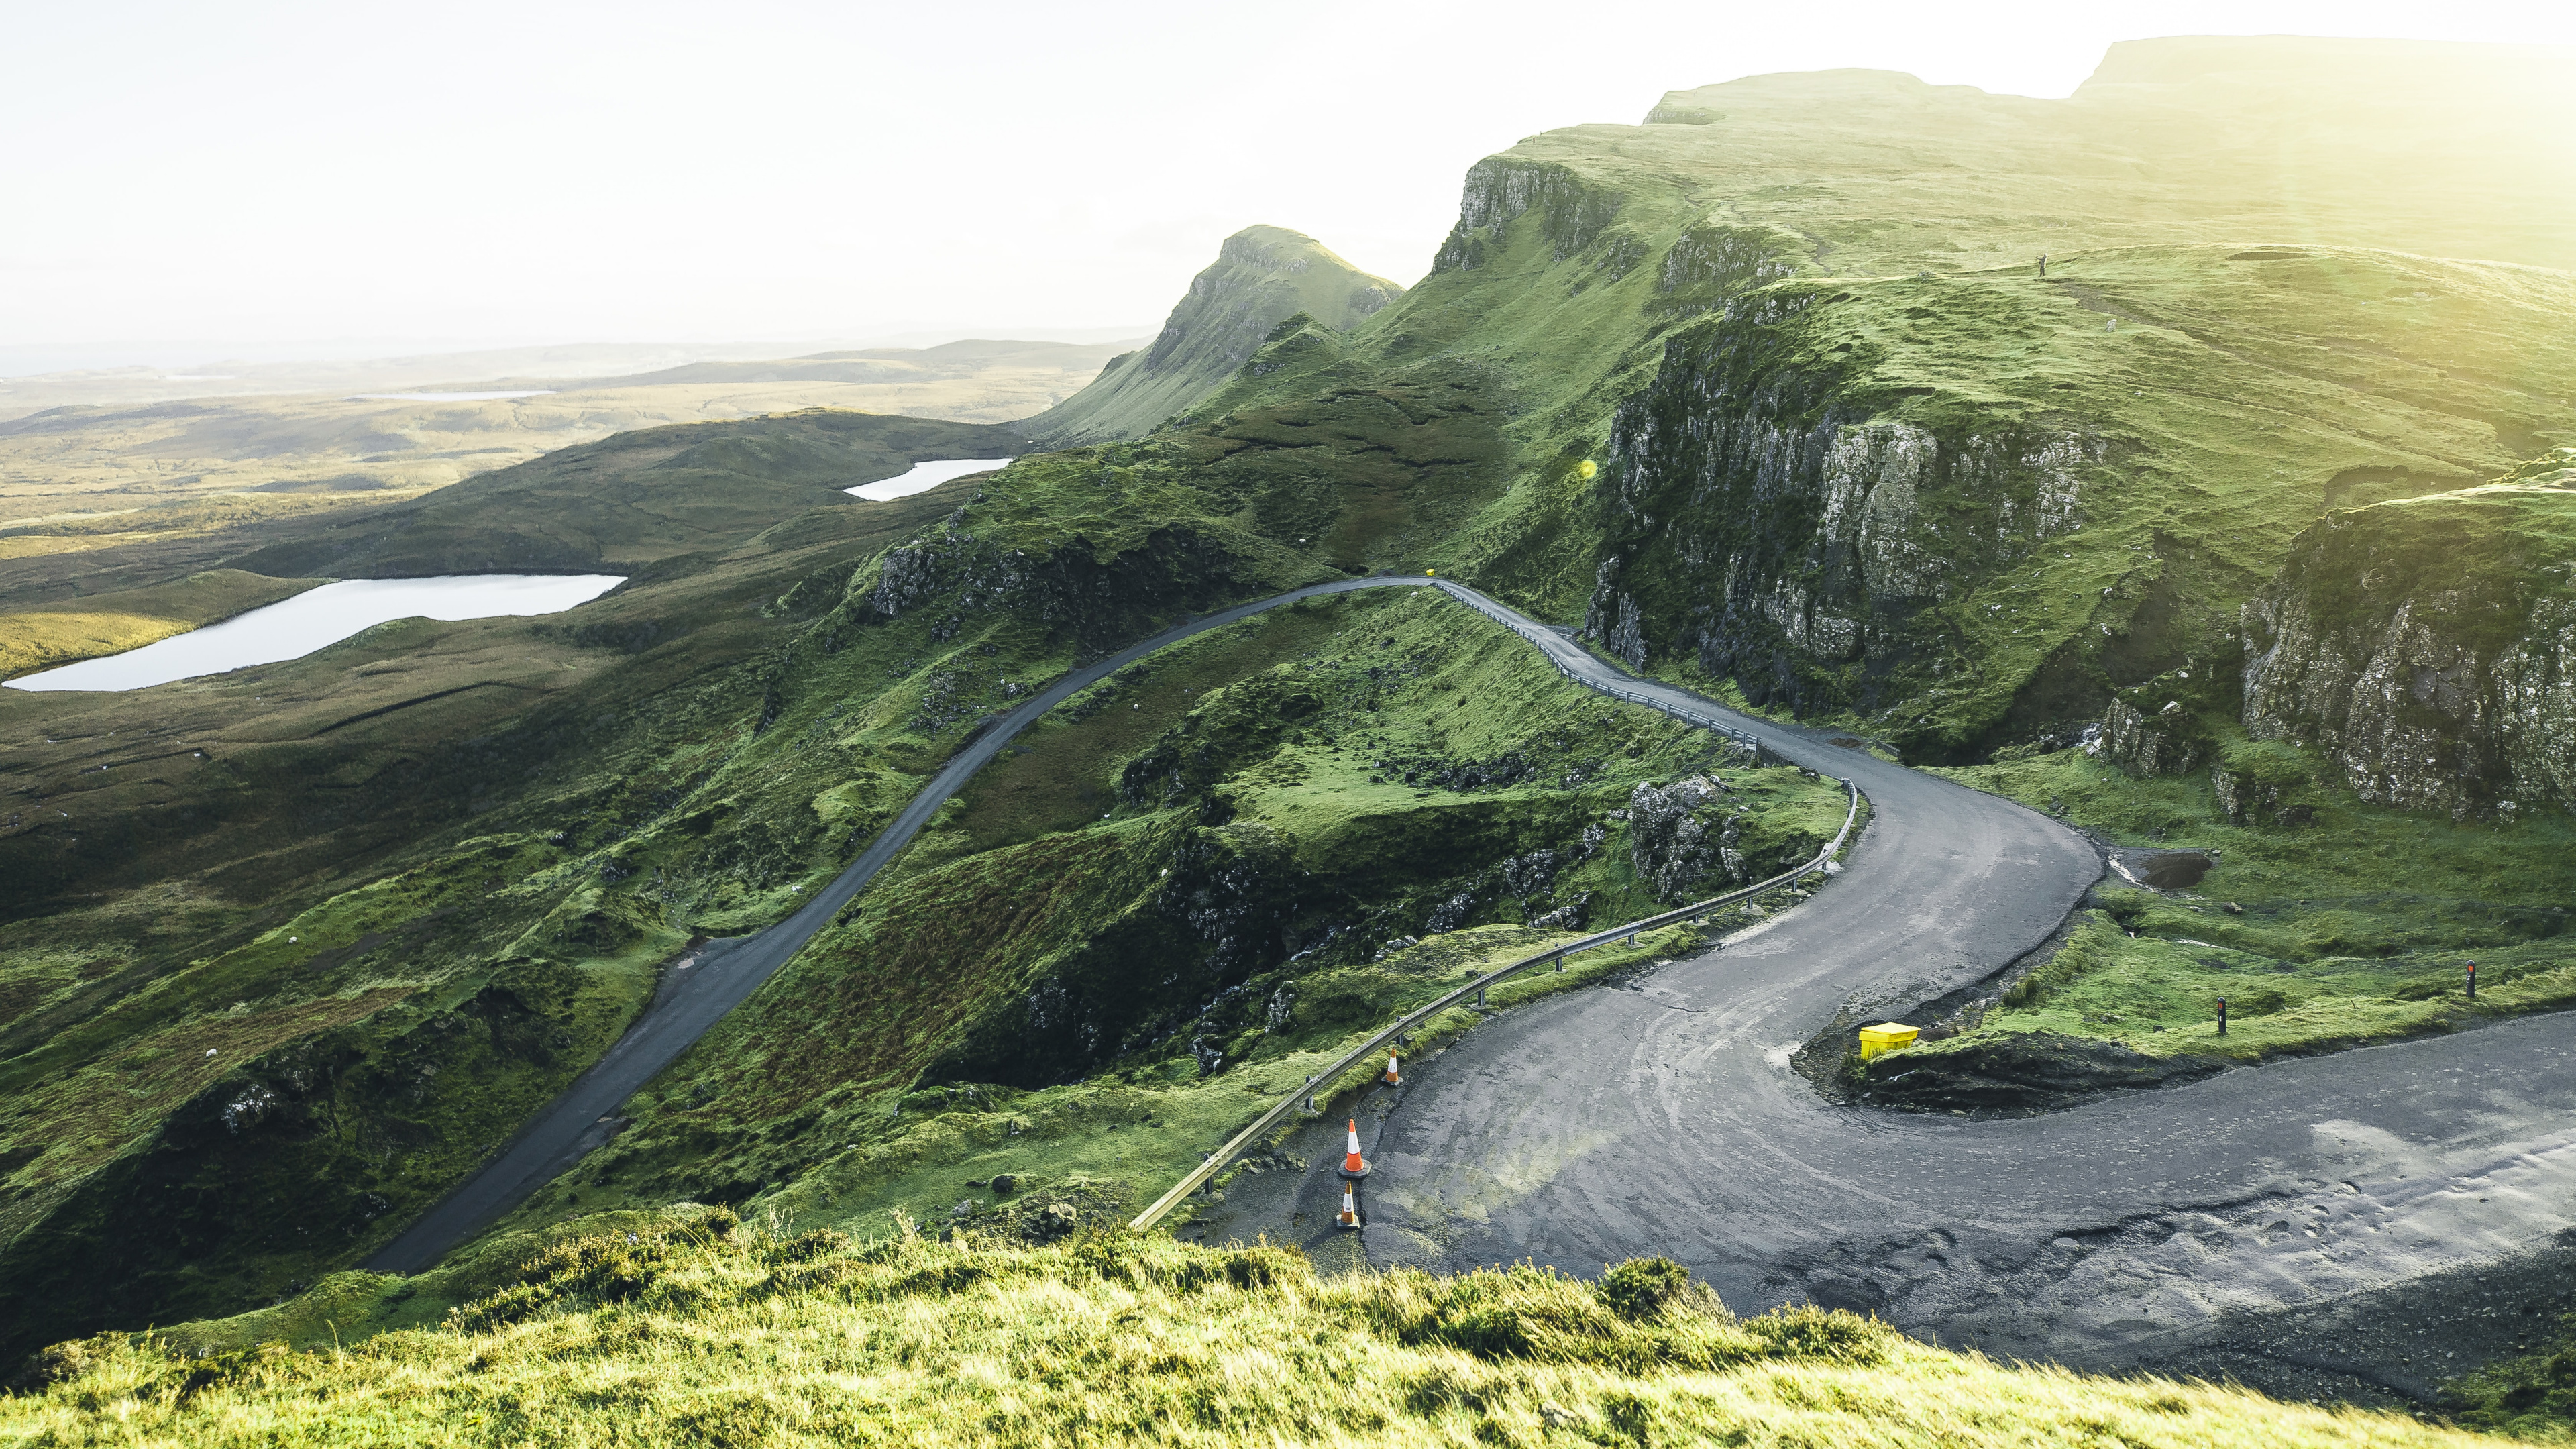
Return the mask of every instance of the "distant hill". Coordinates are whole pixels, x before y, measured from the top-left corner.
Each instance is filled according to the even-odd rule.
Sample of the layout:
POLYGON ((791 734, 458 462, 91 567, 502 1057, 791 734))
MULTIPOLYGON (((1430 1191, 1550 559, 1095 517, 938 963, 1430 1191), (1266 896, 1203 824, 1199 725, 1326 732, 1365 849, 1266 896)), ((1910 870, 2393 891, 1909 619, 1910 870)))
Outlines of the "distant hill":
MULTIPOLYGON (((1126 343, 971 339, 922 348, 882 347, 781 359, 695 360, 666 348, 557 348, 368 364, 269 367, 237 379, 165 380, 145 370, 0 382, 0 538, 0 610, 20 610, 175 581, 315 528, 317 515, 371 508, 617 433, 820 409, 977 425, 1010 424, 1079 392, 1126 343), (339 390, 299 396, 248 396, 291 385, 339 390), (619 376, 584 375, 571 369, 629 368, 619 376), (207 395, 162 398, 194 387, 207 395)), ((996 456, 1021 451, 1017 444, 965 455, 996 456)))
POLYGON ((1225 240, 1215 263, 1197 275, 1150 348, 1113 358, 1091 386, 1023 424, 1033 438, 1060 446, 1139 437, 1235 375, 1274 329, 1300 314, 1329 329, 1346 331, 1404 293, 1400 284, 1359 271, 1309 236, 1283 228, 1253 225, 1225 240))
POLYGON ((868 507, 842 493, 846 487, 896 476, 920 460, 1009 456, 1026 450, 1026 440, 1008 427, 817 409, 735 422, 650 428, 563 450, 449 486, 412 501, 358 514, 316 535, 252 552, 237 567, 274 577, 402 577, 490 571, 631 572, 669 559, 739 545, 778 521, 816 507, 868 507))
MULTIPOLYGON (((830 383, 861 385, 918 384, 971 380, 998 394, 994 402, 1027 406, 1037 400, 1064 401, 1062 391, 1049 400, 1026 382, 1044 373, 1064 379, 1055 385, 1069 390, 1085 382, 1121 352, 1134 348, 1134 341, 1087 344, 1041 341, 966 339, 926 348, 878 348, 827 351, 782 359, 697 361, 645 373, 574 379, 523 379, 494 386, 545 386, 569 392, 680 385, 830 383)), ((945 400, 953 410, 969 406, 963 397, 945 400)))
MULTIPOLYGON (((538 388, 559 391, 744 381, 913 382, 972 379, 994 395, 980 406, 1016 407, 1018 416, 1064 398, 1089 380, 1111 356, 1136 346, 1136 341, 966 340, 921 347, 885 345, 858 350, 829 350, 779 360, 777 343, 567 344, 375 358, 289 361, 211 360, 179 368, 140 365, 16 370, 10 354, 32 355, 34 349, 0 347, 0 421, 57 407, 132 408, 167 402, 302 396, 342 399, 374 393, 538 388), (799 368, 799 364, 852 358, 895 364, 892 370, 858 376, 799 368)), ((939 415, 952 399, 915 397, 895 409, 918 415, 939 415)), ((883 400, 839 399, 837 405, 876 407, 883 400)))

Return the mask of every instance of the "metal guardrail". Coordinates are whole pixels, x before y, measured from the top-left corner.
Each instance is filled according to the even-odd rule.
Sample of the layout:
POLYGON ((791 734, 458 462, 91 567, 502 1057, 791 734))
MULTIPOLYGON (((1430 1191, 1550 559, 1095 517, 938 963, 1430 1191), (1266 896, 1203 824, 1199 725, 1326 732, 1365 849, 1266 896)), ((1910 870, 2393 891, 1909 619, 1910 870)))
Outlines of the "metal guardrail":
POLYGON ((1338 1059, 1237 1134, 1130 1222, 1132 1230, 1147 1230, 1232 1161, 1244 1153, 1321 1090, 1420 1025, 1472 996, 1482 1006, 1487 987, 1537 966, 1564 959, 1626 937, 1631 944, 1643 932, 1703 916, 1727 904, 1773 890, 1823 868, 1842 849, 1856 821, 1861 795, 1854 782, 1844 779, 1850 801, 1841 831, 1812 860, 1780 875, 1693 904, 1618 926, 1520 959, 1476 979, 1411 1012, 1338 1059))

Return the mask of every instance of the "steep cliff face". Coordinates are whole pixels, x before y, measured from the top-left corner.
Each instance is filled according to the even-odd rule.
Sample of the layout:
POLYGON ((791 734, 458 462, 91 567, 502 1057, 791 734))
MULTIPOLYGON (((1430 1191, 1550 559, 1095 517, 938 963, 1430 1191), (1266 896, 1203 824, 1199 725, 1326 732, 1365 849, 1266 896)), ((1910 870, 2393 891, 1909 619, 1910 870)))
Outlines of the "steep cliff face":
POLYGON ((1553 261, 1562 261, 1592 246, 1617 217, 1626 198, 1621 191, 1568 165, 1507 154, 1486 158, 1471 168, 1463 187, 1460 217, 1434 261, 1435 270, 1471 269, 1485 259, 1506 228, 1525 215, 1536 213, 1553 261))
POLYGON ((2415 86, 2389 116, 2346 78, 2380 76, 2378 51, 2323 41, 2131 48, 2080 101, 2006 98, 1875 71, 1760 77, 1668 96, 1640 126, 1585 125, 1532 137, 1469 171, 1455 226, 1417 288, 1357 332, 1288 326, 1190 414, 1210 443, 1264 469, 1264 496, 1307 499, 1284 541, 1326 538, 1337 564, 1442 568, 1591 633, 1631 663, 1731 679, 1756 701, 1858 720, 1914 756, 1962 762, 2008 746, 2072 740, 2147 681, 2226 674, 2225 703, 2188 703, 2208 720, 2165 719, 2162 694, 2116 742, 2142 768, 2208 770, 2219 723, 2233 719, 2237 614, 2324 508, 2455 489, 2557 441, 2576 374, 2575 285, 2563 271, 2436 259, 2474 255, 2566 266, 2565 193, 2480 169, 2459 128, 2495 100, 2463 73, 2415 86), (1426 396, 1473 412, 1477 453, 1397 437, 1426 396), (2415 137, 2369 177, 2309 140, 2355 128, 2415 137))
POLYGON ((1197 275, 1151 347, 1112 359, 1093 384, 1020 426, 1031 436, 1061 447, 1140 437, 1235 375, 1280 324, 1300 314, 1327 329, 1349 329, 1404 293, 1397 283, 1359 271, 1309 236, 1282 228, 1255 225, 1225 240, 1215 263, 1197 275))
POLYGON ((2108 443, 2080 426, 1948 412, 1917 416, 1833 358, 1831 302, 1811 287, 1748 297, 1724 318, 1673 343, 1652 385, 1620 407, 1612 425, 1604 502, 1610 543, 1586 609, 1585 630, 1634 667, 1679 657, 1740 684, 1755 702, 1808 710, 1869 710, 1929 689, 1962 667, 1952 629, 1928 611, 1964 603, 2028 556, 2082 529, 2087 490, 2103 483, 2108 443))
POLYGON ((2298 537, 2278 580, 2245 607, 2244 723, 2253 736, 2312 745, 2330 759, 2346 784, 2367 802, 2448 812, 2454 819, 2576 806, 2576 450, 2563 450, 2496 485, 2334 513, 2298 537))

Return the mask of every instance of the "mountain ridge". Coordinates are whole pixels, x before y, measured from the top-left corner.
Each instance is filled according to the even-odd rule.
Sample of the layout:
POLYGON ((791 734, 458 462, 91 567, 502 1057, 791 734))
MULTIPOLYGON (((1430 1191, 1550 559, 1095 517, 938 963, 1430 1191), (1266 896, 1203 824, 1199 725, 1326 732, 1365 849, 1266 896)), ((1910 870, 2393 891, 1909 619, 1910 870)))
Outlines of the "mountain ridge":
POLYGON ((1061 447, 1142 436, 1234 375, 1268 336, 1291 317, 1303 316, 1337 332, 1355 326, 1404 293, 1402 285, 1359 271, 1311 237, 1285 228, 1255 224, 1225 239, 1216 261, 1196 275, 1151 345, 1110 359, 1091 386, 1021 424, 1030 437, 1061 447))

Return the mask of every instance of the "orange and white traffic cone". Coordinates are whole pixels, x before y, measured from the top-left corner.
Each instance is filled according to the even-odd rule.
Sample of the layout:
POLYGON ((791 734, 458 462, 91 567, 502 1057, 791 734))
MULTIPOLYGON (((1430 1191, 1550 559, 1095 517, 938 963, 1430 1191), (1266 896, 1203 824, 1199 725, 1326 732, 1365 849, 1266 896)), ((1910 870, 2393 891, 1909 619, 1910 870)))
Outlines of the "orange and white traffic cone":
POLYGON ((1391 1049, 1383 1081, 1389 1085, 1401 1085, 1403 1080, 1399 1071, 1397 1054, 1391 1049))
POLYGON ((1356 1130, 1356 1119, 1349 1119, 1345 1162, 1340 1171, 1345 1178, 1354 1179, 1365 1177, 1370 1169, 1362 1154, 1356 1130))
POLYGON ((1358 1229, 1361 1225, 1355 1199, 1355 1190, 1353 1184, 1346 1182, 1342 1206, 1336 1218, 1336 1227, 1345 1230, 1358 1229))

